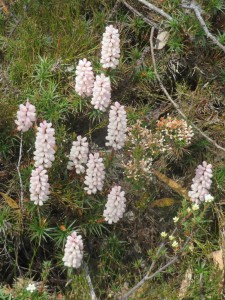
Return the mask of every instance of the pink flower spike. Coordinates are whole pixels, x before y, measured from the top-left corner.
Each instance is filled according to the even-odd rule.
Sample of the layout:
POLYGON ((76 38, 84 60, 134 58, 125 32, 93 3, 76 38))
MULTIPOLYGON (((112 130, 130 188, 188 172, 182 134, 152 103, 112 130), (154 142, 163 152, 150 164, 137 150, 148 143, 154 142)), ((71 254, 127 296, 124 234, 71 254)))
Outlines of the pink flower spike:
POLYGON ((77 235, 76 231, 74 231, 71 235, 67 237, 67 240, 64 251, 64 255, 63 259, 64 265, 68 267, 79 268, 81 265, 83 257, 83 243, 81 235, 77 235))
POLYGON ((84 58, 83 60, 79 60, 78 64, 76 68, 76 72, 75 87, 76 92, 82 97, 91 96, 93 92, 94 80, 94 74, 92 70, 91 62, 84 58))
POLYGON ((105 168, 103 163, 103 159, 101 158, 100 157, 99 153, 95 153, 93 156, 93 154, 89 154, 89 160, 88 160, 86 173, 85 180, 84 182, 87 187, 84 188, 90 196, 91 193, 92 194, 96 194, 97 190, 101 191, 103 187, 105 176, 105 168))
POLYGON ((72 170, 75 166, 76 172, 78 174, 83 173, 85 172, 85 168, 83 165, 87 163, 88 157, 88 144, 87 139, 86 137, 82 138, 81 136, 78 136, 76 141, 73 142, 73 145, 70 153, 69 160, 67 167, 68 170, 72 170))
POLYGON ((196 174, 192 181, 194 182, 191 186, 191 190, 188 194, 192 201, 198 204, 205 201, 205 196, 211 193, 208 191, 210 190, 212 182, 211 178, 213 177, 212 170, 212 165, 204 161, 202 164, 198 166, 196 170, 196 174))
POLYGON ((112 25, 108 25, 110 26, 107 26, 104 34, 103 35, 102 46, 101 55, 101 59, 100 61, 104 69, 105 68, 110 68, 114 69, 118 66, 119 62, 120 54, 120 41, 118 29, 114 28, 112 25))
POLYGON ((115 102, 115 104, 111 106, 110 112, 109 115, 109 119, 108 130, 107 128, 108 133, 105 139, 109 141, 107 143, 106 141, 106 146, 112 146, 114 150, 118 150, 122 148, 124 146, 126 139, 127 125, 127 121, 126 112, 124 108, 124 106, 122 106, 117 102, 115 102))
POLYGON ((18 125, 17 130, 20 131, 24 132, 28 131, 36 120, 36 110, 34 105, 30 104, 29 100, 27 100, 26 105, 21 104, 19 105, 19 109, 17 112, 17 120, 14 122, 18 125))
POLYGON ((111 87, 110 78, 105 76, 103 73, 101 75, 97 75, 96 78, 95 83, 94 81, 93 96, 91 102, 95 109, 98 109, 104 112, 107 110, 105 109, 109 106, 111 99, 111 87))
POLYGON ((42 167, 44 166, 40 166, 33 170, 32 172, 30 180, 30 200, 34 202, 35 205, 39 205, 42 206, 44 202, 48 200, 50 192, 49 191, 48 175, 46 170, 42 167))
POLYGON ((50 168, 52 165, 52 163, 55 159, 55 131, 53 127, 52 129, 52 123, 48 123, 44 121, 38 126, 38 131, 36 135, 35 148, 34 154, 35 166, 36 167, 43 165, 44 168, 50 168))
POLYGON ((108 196, 108 201, 107 201, 103 215, 105 218, 105 219, 109 224, 116 223, 118 222, 120 218, 122 218, 125 211, 126 205, 126 200, 124 196, 126 192, 122 191, 121 186, 114 186, 108 196))

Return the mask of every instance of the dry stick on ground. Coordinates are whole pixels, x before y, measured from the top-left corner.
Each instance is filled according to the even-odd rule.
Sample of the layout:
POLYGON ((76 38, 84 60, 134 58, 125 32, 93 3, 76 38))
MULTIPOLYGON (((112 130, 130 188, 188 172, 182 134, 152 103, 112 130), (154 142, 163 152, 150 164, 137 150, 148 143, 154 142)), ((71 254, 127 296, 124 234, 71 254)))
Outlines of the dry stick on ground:
POLYGON ((145 0, 136 0, 139 2, 143 4, 149 8, 149 9, 154 11, 164 17, 170 21, 172 21, 172 17, 161 9, 152 4, 145 0))
POLYGON ((23 134, 21 131, 20 144, 19 157, 17 166, 17 170, 19 178, 20 184, 20 209, 23 210, 24 195, 23 188, 23 184, 21 175, 20 170, 21 163, 22 153, 23 136, 23 134))
POLYGON ((112 18, 119 8, 121 1, 122 0, 117 0, 108 18, 109 21, 111 18, 112 18))
POLYGON ((143 20, 144 21, 151 26, 153 26, 157 28, 158 27, 157 24, 147 18, 133 7, 124 0, 121 0, 122 3, 131 11, 136 15, 142 18, 143 20))
MULTIPOLYGON (((161 267, 155 272, 151 275, 149 275, 155 264, 155 259, 153 262, 148 272, 138 284, 133 287, 133 288, 120 298, 118 299, 121 300, 127 300, 129 296, 130 296, 138 289, 147 281, 153 278, 173 264, 179 259, 179 255, 177 255, 174 257, 167 263, 163 266, 161 267)), ((192 237, 188 237, 185 242, 184 245, 181 250, 180 253, 184 250, 186 246, 189 242, 191 238, 192 237)), ((162 243, 157 252, 157 254, 159 253, 161 249, 164 245, 164 243, 162 243)), ((174 232, 178 229, 176 228, 175 228, 174 232)))
POLYGON ((156 77, 159 83, 161 89, 164 93, 169 101, 171 102, 179 114, 186 120, 190 123, 193 128, 197 131, 207 140, 213 145, 217 148, 221 150, 225 151, 225 148, 216 143, 216 142, 207 135, 192 122, 189 120, 188 119, 184 113, 179 107, 179 106, 171 97, 164 86, 160 78, 157 70, 155 58, 154 54, 153 39, 154 31, 154 27, 152 27, 151 32, 150 40, 150 44, 152 59, 153 66, 156 77))
POLYGON ((204 31, 207 37, 211 39, 213 43, 214 44, 216 45, 225 52, 225 46, 220 43, 217 39, 217 38, 212 35, 208 29, 206 24, 203 18, 202 18, 200 10, 197 3, 194 0, 190 5, 190 6, 183 5, 181 6, 188 9, 192 9, 195 13, 196 16, 204 31))

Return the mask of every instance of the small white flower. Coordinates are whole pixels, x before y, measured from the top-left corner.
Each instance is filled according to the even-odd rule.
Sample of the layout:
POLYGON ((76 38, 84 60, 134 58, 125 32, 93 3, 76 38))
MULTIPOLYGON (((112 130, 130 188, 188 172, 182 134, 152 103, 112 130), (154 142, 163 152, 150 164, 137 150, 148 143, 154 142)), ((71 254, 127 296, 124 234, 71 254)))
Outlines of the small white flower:
POLYGON ((167 233, 164 231, 165 232, 161 232, 161 237, 163 238, 167 237, 167 233))
POLYGON ((169 238, 170 241, 174 240, 176 238, 172 235, 170 235, 169 238))
POLYGON ((31 292, 32 294, 36 289, 36 288, 35 284, 29 284, 26 289, 26 290, 31 292))
POLYGON ((178 247, 178 243, 175 239, 175 241, 173 241, 172 246, 173 248, 177 248, 178 247))
POLYGON ((211 194, 207 194, 205 197, 205 202, 207 203, 211 203, 214 199, 214 198, 211 194))
POLYGON ((191 208, 189 206, 187 209, 188 214, 189 213, 191 212, 191 208))
POLYGON ((174 223, 177 223, 179 219, 180 218, 176 216, 176 217, 173 218, 174 223))
POLYGON ((197 204, 193 204, 192 206, 192 210, 195 211, 199 209, 199 205, 197 204))

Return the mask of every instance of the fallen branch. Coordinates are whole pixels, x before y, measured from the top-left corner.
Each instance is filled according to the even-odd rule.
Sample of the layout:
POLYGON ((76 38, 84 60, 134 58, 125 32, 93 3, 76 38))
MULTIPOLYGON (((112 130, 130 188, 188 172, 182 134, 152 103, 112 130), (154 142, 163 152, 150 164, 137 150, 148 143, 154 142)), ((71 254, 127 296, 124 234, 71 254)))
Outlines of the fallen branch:
MULTIPOLYGON (((168 262, 163 266, 161 267, 151 275, 149 275, 155 264, 155 259, 153 262, 147 274, 143 277, 141 281, 136 284, 132 289, 128 291, 125 295, 118 299, 121 300, 127 300, 129 296, 130 296, 138 289, 147 281, 155 277, 160 273, 166 269, 171 265, 175 263, 179 258, 179 255, 177 255, 174 257, 168 262)), ((181 253, 189 242, 191 238, 192 237, 188 237, 186 240, 186 241, 180 252, 181 253)), ((162 247, 163 245, 164 247, 164 243, 162 243, 157 252, 158 253, 159 253, 162 247)), ((175 228, 174 232, 176 232, 177 228, 175 228)))
POLYGON ((204 20, 202 17, 201 12, 199 8, 199 5, 194 1, 192 1, 190 5, 184 5, 184 4, 181 6, 187 9, 192 9, 195 13, 196 17, 198 20, 205 33, 208 38, 212 40, 213 44, 217 45, 217 46, 225 52, 225 46, 220 43, 214 35, 210 33, 204 20))
POLYGON ((91 300, 97 300, 97 299, 93 286, 89 272, 89 270, 87 264, 84 262, 83 261, 84 268, 86 275, 86 279, 87 279, 90 290, 90 292, 91 300))
POLYGON ((122 0, 117 0, 108 18, 110 20, 112 18, 119 8, 121 1, 122 0))
POLYGON ((147 18, 133 7, 124 0, 121 0, 122 3, 131 11, 136 15, 142 18, 148 25, 153 26, 157 28, 158 27, 156 23, 153 22, 147 18))
POLYGON ((152 60, 154 70, 155 74, 160 86, 161 90, 163 91, 167 98, 173 105, 179 114, 186 120, 190 123, 193 128, 197 131, 207 140, 213 145, 217 148, 221 150, 225 151, 225 148, 216 143, 216 142, 207 135, 192 122, 189 120, 188 119, 182 110, 180 109, 178 104, 173 100, 164 86, 161 80, 157 70, 154 52, 153 41, 154 27, 152 27, 151 31, 150 40, 150 44, 152 60))
POLYGON ((139 2, 143 4, 149 8, 149 9, 154 11, 170 21, 172 20, 172 17, 161 9, 152 4, 145 0, 136 0, 139 2))
POLYGON ((21 162, 22 154, 23 137, 23 133, 21 131, 20 144, 19 157, 17 167, 16 165, 19 178, 20 184, 20 209, 23 210, 24 194, 23 190, 23 186, 22 179, 20 171, 21 162))

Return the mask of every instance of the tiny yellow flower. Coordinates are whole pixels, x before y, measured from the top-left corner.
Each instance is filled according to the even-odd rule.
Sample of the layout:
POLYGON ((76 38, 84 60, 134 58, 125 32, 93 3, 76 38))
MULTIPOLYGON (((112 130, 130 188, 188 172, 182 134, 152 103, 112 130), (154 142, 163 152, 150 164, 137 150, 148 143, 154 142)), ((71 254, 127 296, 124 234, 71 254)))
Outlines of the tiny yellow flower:
POLYGON ((177 241, 173 241, 172 246, 173 248, 177 248, 178 246, 178 242, 177 241))
POLYGON ((195 211, 199 209, 199 205, 197 204, 193 204, 192 206, 192 210, 195 211))
POLYGON ((191 212, 191 208, 189 206, 187 209, 188 214, 189 213, 191 212))
POLYGON ((179 219, 180 218, 176 216, 176 217, 173 218, 174 223, 177 223, 179 219))
POLYGON ((176 238, 172 235, 170 235, 169 238, 170 241, 174 240, 176 238))
POLYGON ((165 232, 161 232, 161 236, 162 238, 166 238, 167 237, 167 233, 164 231, 165 232))

